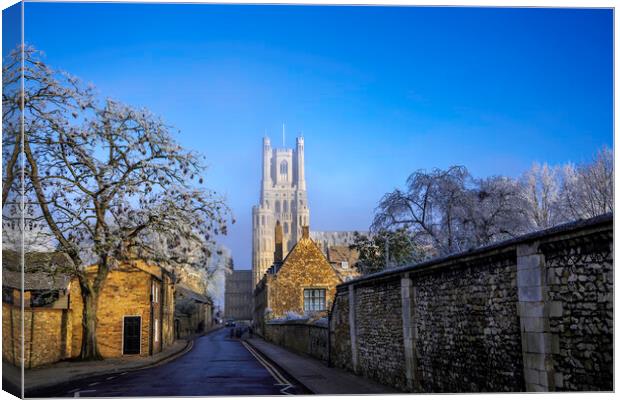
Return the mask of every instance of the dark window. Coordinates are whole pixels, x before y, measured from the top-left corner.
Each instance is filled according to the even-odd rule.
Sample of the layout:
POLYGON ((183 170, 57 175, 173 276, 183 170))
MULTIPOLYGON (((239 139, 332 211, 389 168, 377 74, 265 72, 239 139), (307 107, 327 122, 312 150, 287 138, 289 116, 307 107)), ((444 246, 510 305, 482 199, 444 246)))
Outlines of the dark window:
POLYGON ((31 290, 31 307, 43 307, 50 306, 59 299, 59 290, 31 290))
POLYGON ((9 304, 13 304, 13 288, 6 287, 2 287, 2 302, 9 304))
POLYGON ((304 289, 304 311, 324 311, 326 308, 326 289, 304 289))

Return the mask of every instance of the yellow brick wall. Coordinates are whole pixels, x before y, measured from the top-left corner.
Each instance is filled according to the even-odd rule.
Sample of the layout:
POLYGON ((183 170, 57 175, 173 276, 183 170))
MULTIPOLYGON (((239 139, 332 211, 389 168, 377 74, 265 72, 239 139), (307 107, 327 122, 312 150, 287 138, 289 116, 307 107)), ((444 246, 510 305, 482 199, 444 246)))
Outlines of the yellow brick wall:
MULTIPOLYGON (((56 362, 68 356, 70 351, 71 323, 71 311, 67 310, 48 308, 26 308, 24 312, 24 365, 27 369, 56 362)), ((20 332, 21 328, 20 321, 21 311, 20 307, 2 303, 3 319, 3 358, 16 365, 21 365, 21 347, 20 332)))
POLYGON ((310 238, 302 238, 288 256, 278 272, 267 284, 268 296, 267 307, 271 308, 273 317, 281 317, 288 311, 293 311, 302 315, 304 311, 304 297, 303 290, 309 288, 326 289, 326 305, 328 311, 333 301, 336 287, 341 281, 338 276, 316 244, 310 238))
MULTIPOLYGON (((157 303, 154 308, 154 316, 160 321, 159 330, 163 329, 162 334, 162 341, 157 343, 153 340, 153 353, 160 351, 162 342, 165 347, 173 342, 172 318, 174 303, 172 282, 167 275, 163 276, 168 290, 164 290, 164 285, 150 274, 133 268, 124 268, 120 270, 110 271, 103 286, 99 299, 97 315, 97 337, 100 354, 105 358, 113 358, 122 356, 124 316, 141 316, 141 350, 140 355, 145 356, 149 355, 149 344, 151 324, 150 307, 152 281, 156 282, 159 288, 159 301, 165 296, 164 311, 157 303)), ((73 312, 73 336, 71 352, 74 357, 80 354, 82 331, 82 314, 83 308, 78 281, 74 280, 71 284, 71 308, 73 312)))

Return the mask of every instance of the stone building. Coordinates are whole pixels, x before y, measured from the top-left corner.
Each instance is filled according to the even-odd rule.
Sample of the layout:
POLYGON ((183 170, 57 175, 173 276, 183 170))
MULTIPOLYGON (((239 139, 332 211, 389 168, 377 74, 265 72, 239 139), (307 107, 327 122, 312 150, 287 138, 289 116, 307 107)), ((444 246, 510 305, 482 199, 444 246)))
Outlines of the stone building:
POLYGON ((345 282, 361 275, 355 266, 359 258, 359 253, 356 249, 351 249, 347 246, 335 245, 327 247, 326 255, 329 262, 337 273, 342 281, 345 282))
POLYGON ((259 333, 264 331, 263 327, 265 320, 284 317, 288 313, 294 313, 300 315, 308 314, 325 315, 330 308, 335 295, 335 287, 342 282, 339 275, 329 262, 316 244, 309 236, 308 226, 303 227, 301 238, 283 260, 283 237, 281 224, 276 223, 275 232, 275 242, 274 262, 254 290, 254 322, 259 333))
POLYGON ((177 284, 175 287, 174 329, 176 338, 186 339, 195 335, 204 333, 213 326, 213 302, 209 297, 199 293, 184 285, 177 284))
MULTIPOLYGON (((24 287, 24 314, 20 313, 21 277, 18 264, 15 269, 3 264, 3 358, 16 365, 21 365, 20 330, 24 328, 24 367, 30 368, 76 357, 80 354, 82 342, 82 317, 83 305, 78 280, 56 270, 52 264, 41 265, 46 262, 52 262, 58 253, 39 253, 35 256, 27 254, 24 287), (37 261, 30 263, 28 259, 37 261)), ((159 266, 148 264, 140 259, 123 263, 116 269, 109 272, 99 297, 97 316, 97 341, 100 354, 105 358, 114 358, 129 355, 147 356, 160 352, 173 342, 174 281, 172 275, 159 266)), ((87 276, 93 279, 97 267, 91 266, 85 269, 87 276)))
POLYGON ((296 148, 272 148, 269 137, 264 137, 263 142, 263 149, 262 180, 259 204, 253 207, 252 213, 253 223, 252 266, 254 285, 260 280, 265 272, 273 263, 273 254, 275 250, 272 233, 278 220, 283 228, 283 250, 286 255, 301 236, 301 227, 309 224, 309 211, 307 199, 304 164, 304 138, 299 136, 296 140, 296 148))
MULTIPOLYGON (((160 266, 150 264, 142 260, 121 263, 120 267, 109 272, 100 295, 97 313, 97 339, 99 351, 104 358, 113 358, 129 355, 147 356, 160 352, 174 341, 173 323, 174 311, 174 280, 172 275, 160 266)), ((72 342, 72 356, 79 355, 82 339, 82 311, 83 307, 78 280, 73 278, 70 289, 70 308, 72 312, 73 329, 72 342)), ((94 278, 96 266, 86 268, 86 273, 94 278)))
POLYGON ((233 270, 232 273, 226 276, 225 285, 225 317, 237 320, 252 320, 252 293, 253 289, 252 278, 252 271, 248 270, 233 270))

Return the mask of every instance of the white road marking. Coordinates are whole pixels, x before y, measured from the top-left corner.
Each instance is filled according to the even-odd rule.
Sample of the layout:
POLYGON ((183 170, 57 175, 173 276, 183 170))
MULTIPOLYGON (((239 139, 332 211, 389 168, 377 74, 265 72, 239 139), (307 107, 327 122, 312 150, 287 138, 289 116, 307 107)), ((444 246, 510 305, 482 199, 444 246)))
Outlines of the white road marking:
POLYGON ((76 392, 80 390, 80 388, 75 388, 77 389, 74 389, 68 392, 68 393, 72 393, 76 392))
POLYGON ((90 384, 87 386, 91 387, 99 384, 101 382, 95 382, 90 384))
POLYGON ((96 390, 83 390, 81 391, 77 391, 74 393, 74 397, 80 397, 80 393, 83 393, 96 392, 96 390))
POLYGON ((116 376, 111 376, 107 378, 105 379, 107 380, 111 380, 116 378, 116 376))
POLYGON ((242 343, 246 348, 272 376, 278 383, 273 386, 284 386, 280 391, 280 393, 288 395, 292 395, 292 393, 288 393, 287 390, 294 387, 294 386, 283 377, 275 367, 266 360, 251 347, 244 342, 242 343))

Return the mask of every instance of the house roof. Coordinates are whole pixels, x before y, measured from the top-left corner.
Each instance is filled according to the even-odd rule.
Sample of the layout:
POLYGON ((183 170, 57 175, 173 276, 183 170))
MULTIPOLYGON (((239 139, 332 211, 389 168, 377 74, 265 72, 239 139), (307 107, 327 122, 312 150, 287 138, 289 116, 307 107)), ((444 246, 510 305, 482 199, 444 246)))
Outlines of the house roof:
POLYGON ((176 288, 176 293, 184 297, 189 298, 197 302, 208 304, 212 303, 211 299, 204 295, 195 292, 185 285, 178 284, 174 287, 176 288))
POLYGON ((277 275, 280 270, 286 265, 288 260, 298 251, 305 251, 299 249, 306 248, 306 249, 311 248, 315 249, 315 253, 318 257, 322 257, 325 261, 326 265, 328 265, 335 274, 340 278, 340 274, 338 272, 325 256, 315 241, 308 237, 302 237, 289 252, 282 262, 276 262, 268 269, 267 273, 277 275))
MULTIPOLYGON (((58 273, 52 274, 45 272, 26 272, 24 275, 24 290, 45 290, 66 289, 71 279, 70 274, 58 273)), ((21 272, 14 271, 3 269, 2 274, 2 286, 21 289, 21 272)))
POLYGON ((351 266, 355 264, 359 258, 359 254, 357 250, 351 249, 347 246, 341 245, 334 245, 328 247, 327 256, 329 262, 341 263, 342 262, 348 262, 351 266))
MULTIPOLYGON (((63 269, 72 266, 72 261, 64 252, 29 252, 24 254, 24 269, 26 273, 43 272, 48 272, 63 269)), ((21 254, 17 251, 2 249, 2 261, 3 269, 6 269, 17 272, 21 271, 21 254)))

